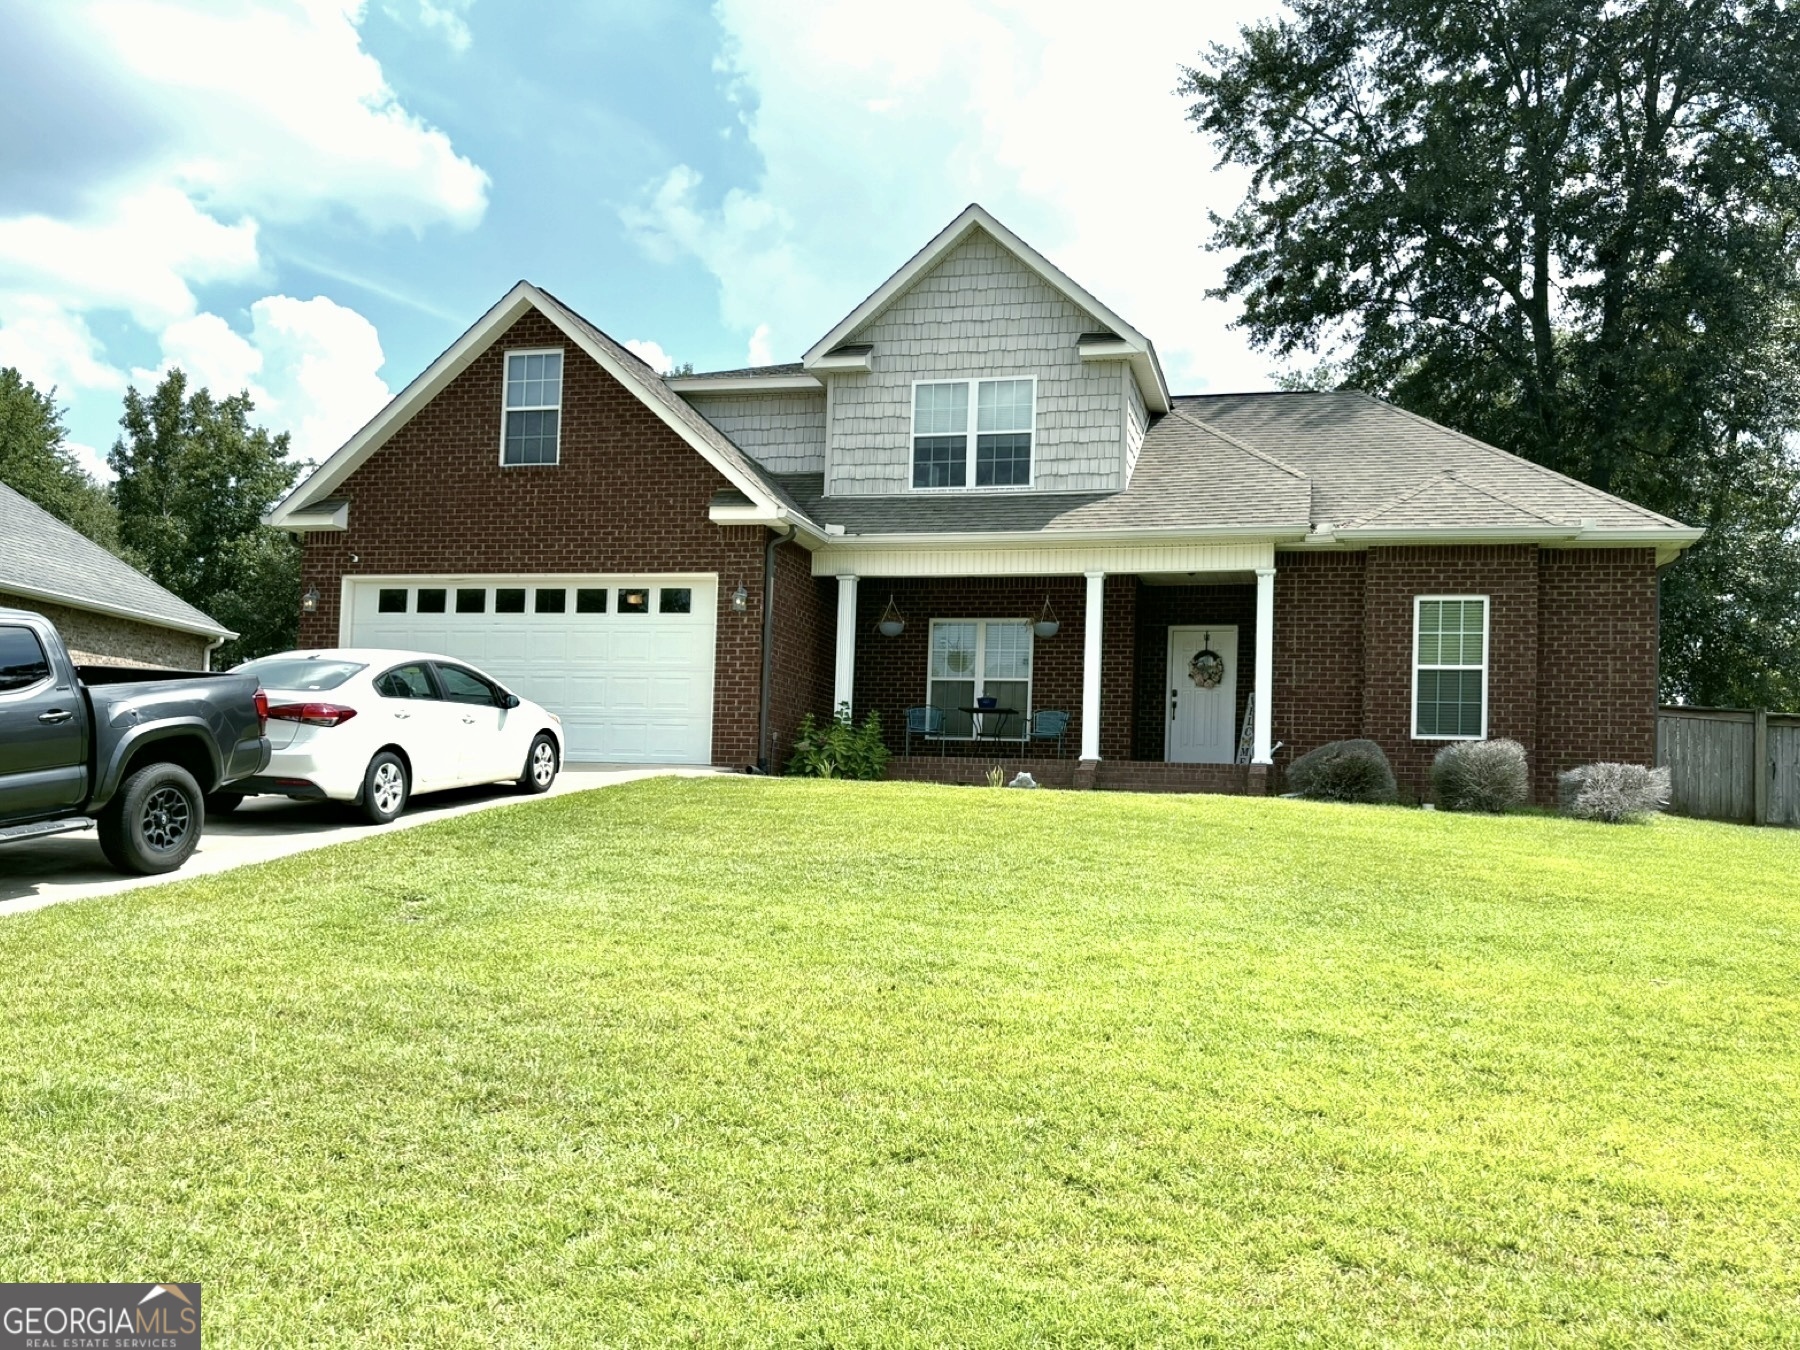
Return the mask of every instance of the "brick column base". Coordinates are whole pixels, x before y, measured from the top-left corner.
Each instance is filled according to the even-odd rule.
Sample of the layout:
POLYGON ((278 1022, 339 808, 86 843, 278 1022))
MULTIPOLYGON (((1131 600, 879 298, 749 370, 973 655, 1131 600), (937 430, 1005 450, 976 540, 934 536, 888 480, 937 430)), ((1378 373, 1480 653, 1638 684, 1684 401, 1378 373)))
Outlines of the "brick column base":
POLYGON ((1253 764, 1248 767, 1246 789, 1247 795, 1258 796, 1267 796, 1270 790, 1270 765, 1253 764))
POLYGON ((1100 761, 1092 759, 1082 759, 1077 764, 1074 770, 1072 784, 1073 790, 1094 790, 1100 761))

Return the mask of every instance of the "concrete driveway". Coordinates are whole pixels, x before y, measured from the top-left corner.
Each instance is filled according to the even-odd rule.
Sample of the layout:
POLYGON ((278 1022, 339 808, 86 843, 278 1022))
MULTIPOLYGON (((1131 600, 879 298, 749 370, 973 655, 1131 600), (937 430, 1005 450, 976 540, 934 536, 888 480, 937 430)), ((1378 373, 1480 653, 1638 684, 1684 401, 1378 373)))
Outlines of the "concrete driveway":
MULTIPOLYGON (((232 816, 209 819, 195 853, 181 870, 152 878, 122 876, 107 866, 92 830, 0 848, 0 917, 53 904, 210 874, 467 813, 533 800, 509 786, 489 786, 422 795, 400 819, 379 828, 360 821, 346 804, 304 803, 281 798, 251 798, 232 816)), ((717 771, 707 769, 566 764, 546 796, 558 796, 662 775, 703 776, 717 771)))

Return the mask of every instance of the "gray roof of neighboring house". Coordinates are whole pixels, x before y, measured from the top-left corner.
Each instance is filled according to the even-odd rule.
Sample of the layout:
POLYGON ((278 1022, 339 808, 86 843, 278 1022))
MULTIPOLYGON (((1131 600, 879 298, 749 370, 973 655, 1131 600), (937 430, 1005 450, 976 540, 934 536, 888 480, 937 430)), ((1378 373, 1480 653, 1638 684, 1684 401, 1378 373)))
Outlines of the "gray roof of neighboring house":
POLYGON ((806 373, 803 363, 793 362, 726 370, 692 373, 678 377, 684 379, 735 379, 800 375, 806 373))
MULTIPOLYGON (((1577 525, 1585 519, 1602 528, 1680 528, 1680 524, 1361 392, 1337 391, 1186 396, 1174 399, 1176 409, 1283 460, 1308 476, 1313 485, 1313 520, 1341 527, 1501 526, 1538 524, 1577 525)), ((1163 433, 1160 423, 1149 436, 1163 433)))
POLYGON ((149 625, 217 637, 236 635, 6 485, 0 483, 0 589, 75 608, 94 610, 149 625))
POLYGON ((542 295, 617 360, 641 367, 647 376, 640 384, 643 392, 668 408, 689 428, 736 468, 762 486, 778 503, 790 509, 798 509, 797 504, 786 492, 777 478, 725 436, 679 394, 669 388, 658 371, 555 296, 539 288, 542 295))

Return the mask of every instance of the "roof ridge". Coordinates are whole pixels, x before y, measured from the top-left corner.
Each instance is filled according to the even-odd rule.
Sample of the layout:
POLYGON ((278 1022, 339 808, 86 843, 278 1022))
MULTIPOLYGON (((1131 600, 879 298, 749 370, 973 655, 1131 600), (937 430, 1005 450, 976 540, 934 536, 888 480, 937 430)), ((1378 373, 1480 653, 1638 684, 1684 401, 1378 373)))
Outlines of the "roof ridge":
POLYGON ((1428 427, 1439 430, 1480 449, 1549 476, 1609 503, 1620 504, 1659 523, 1676 528, 1688 528, 1678 521, 1541 464, 1488 443, 1444 424, 1436 422, 1399 405, 1360 390, 1345 390, 1345 392, 1392 411, 1428 427))
POLYGON ((1310 476, 1268 453, 1246 443, 1210 423, 1179 408, 1172 408, 1170 414, 1197 427, 1254 457, 1258 458, 1283 471, 1310 484, 1312 480, 1310 476))
POLYGON ((1486 497, 1520 513, 1561 529, 1570 528, 1572 521, 1559 519, 1463 476, 1460 470, 1453 466, 1440 469, 1381 505, 1342 524, 1341 529, 1356 529, 1362 527, 1431 489, 1447 482, 1486 497))

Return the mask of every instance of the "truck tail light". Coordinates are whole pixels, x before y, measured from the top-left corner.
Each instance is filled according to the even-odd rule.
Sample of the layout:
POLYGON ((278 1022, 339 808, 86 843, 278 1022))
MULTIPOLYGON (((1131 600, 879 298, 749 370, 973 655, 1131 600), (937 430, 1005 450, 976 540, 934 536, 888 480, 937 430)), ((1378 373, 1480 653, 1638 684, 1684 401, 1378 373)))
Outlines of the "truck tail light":
POLYGON ((270 718, 270 708, 266 692, 259 687, 255 692, 253 699, 255 709, 259 719, 259 735, 266 735, 268 722, 270 718))
POLYGON ((273 720, 291 721, 313 726, 336 727, 356 716, 356 710, 345 706, 320 702, 308 702, 275 706, 268 709, 268 717, 273 720))

